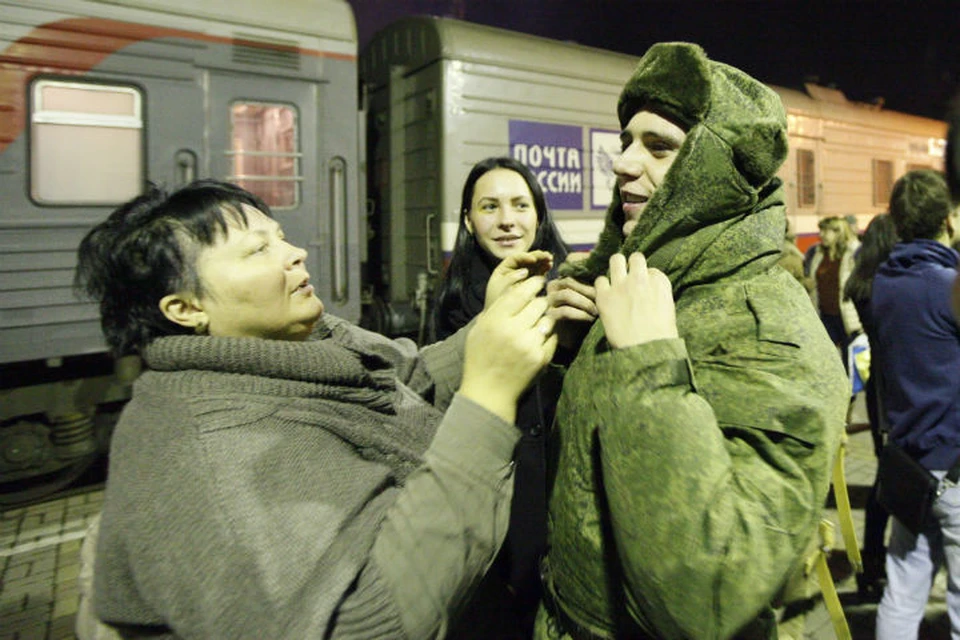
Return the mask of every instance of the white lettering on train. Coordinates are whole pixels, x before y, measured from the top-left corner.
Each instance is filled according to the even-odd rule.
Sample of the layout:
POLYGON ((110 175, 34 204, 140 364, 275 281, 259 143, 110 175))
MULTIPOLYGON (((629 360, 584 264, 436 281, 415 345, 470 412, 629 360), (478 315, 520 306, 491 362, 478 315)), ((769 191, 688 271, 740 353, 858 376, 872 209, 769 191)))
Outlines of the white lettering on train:
POLYGON ((583 179, 580 171, 581 167, 580 149, 575 147, 533 144, 529 145, 520 143, 513 146, 513 155, 514 159, 526 165, 535 171, 539 183, 546 193, 578 193, 582 192, 583 179))

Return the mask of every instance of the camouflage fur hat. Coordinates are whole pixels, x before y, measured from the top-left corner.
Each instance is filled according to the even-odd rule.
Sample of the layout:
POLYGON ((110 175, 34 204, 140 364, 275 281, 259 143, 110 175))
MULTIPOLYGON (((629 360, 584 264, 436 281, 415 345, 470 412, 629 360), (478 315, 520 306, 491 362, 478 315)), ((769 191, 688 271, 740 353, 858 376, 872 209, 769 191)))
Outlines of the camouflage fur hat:
POLYGON ((687 43, 660 43, 652 46, 642 58, 621 93, 618 104, 618 114, 621 127, 625 127, 635 113, 646 106, 670 115, 688 129, 702 123, 728 143, 744 176, 754 186, 762 185, 772 178, 786 157, 787 147, 785 115, 779 96, 772 90, 736 68, 709 60, 701 47, 687 43))
MULTIPOLYGON (((687 137, 676 159, 629 238, 622 237, 624 217, 617 188, 607 212, 604 230, 589 259, 574 266, 566 265, 561 272, 588 281, 606 271, 608 257, 618 251, 643 251, 650 264, 666 272, 676 284, 667 262, 678 262, 677 238, 683 238, 688 246, 707 243, 710 237, 698 232, 734 217, 746 215, 757 205, 762 190, 770 184, 787 154, 786 117, 781 100, 773 90, 732 66, 709 60, 702 48, 692 43, 656 43, 646 52, 620 94, 617 111, 621 126, 625 127, 636 112, 646 108, 672 119, 687 131, 687 137), (666 253, 656 253, 672 242, 674 246, 666 253)), ((782 220, 774 235, 782 239, 782 220)))

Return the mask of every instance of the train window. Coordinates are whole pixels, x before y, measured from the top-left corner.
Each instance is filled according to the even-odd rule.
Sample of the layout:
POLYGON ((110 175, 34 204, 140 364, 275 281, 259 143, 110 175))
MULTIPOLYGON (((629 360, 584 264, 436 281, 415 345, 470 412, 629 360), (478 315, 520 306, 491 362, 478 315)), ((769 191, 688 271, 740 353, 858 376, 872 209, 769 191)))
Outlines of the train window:
POLYGON ((245 102, 236 102, 231 105, 231 132, 232 148, 228 153, 233 158, 230 180, 257 195, 272 208, 290 208, 299 205, 299 185, 302 180, 301 167, 301 154, 298 147, 297 114, 293 107, 285 105, 245 102))
POLYGON ((877 206, 888 206, 893 184, 893 162, 888 160, 873 159, 873 204, 877 206))
POLYGON ((134 87, 42 79, 34 83, 31 90, 30 167, 31 196, 35 201, 45 204, 75 204, 114 205, 128 200, 141 192, 143 183, 143 125, 141 92, 134 87))
POLYGON ((797 195, 799 207, 810 207, 816 205, 816 193, 815 160, 814 152, 809 149, 797 149, 796 163, 797 171, 797 195))

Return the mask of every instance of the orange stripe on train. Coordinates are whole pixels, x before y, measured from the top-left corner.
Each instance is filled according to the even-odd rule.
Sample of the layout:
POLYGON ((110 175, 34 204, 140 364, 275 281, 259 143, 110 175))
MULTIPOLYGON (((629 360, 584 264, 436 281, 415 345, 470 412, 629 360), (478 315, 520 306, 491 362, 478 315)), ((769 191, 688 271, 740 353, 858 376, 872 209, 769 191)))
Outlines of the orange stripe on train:
POLYGON ((194 31, 123 22, 99 18, 71 18, 38 26, 0 52, 0 153, 22 133, 25 125, 26 101, 25 88, 31 76, 40 73, 60 73, 70 75, 81 75, 87 73, 111 55, 132 44, 164 38, 176 38, 221 44, 241 44, 245 46, 350 61, 357 59, 354 54, 344 54, 206 34, 194 31))

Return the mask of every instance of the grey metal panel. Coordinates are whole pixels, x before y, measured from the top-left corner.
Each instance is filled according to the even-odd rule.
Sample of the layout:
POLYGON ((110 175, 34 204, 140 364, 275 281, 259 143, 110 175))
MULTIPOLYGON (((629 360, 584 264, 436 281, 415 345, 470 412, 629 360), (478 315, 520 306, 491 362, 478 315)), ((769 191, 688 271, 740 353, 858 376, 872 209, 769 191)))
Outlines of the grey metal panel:
POLYGON ((293 209, 275 209, 274 214, 291 240, 309 251, 307 266, 326 309, 336 315, 357 323, 360 317, 360 258, 359 244, 361 219, 358 199, 349 195, 355 194, 359 173, 358 127, 355 64, 351 61, 332 60, 324 67, 327 82, 212 71, 205 82, 209 89, 208 107, 210 116, 205 137, 209 145, 208 155, 211 176, 222 179, 230 175, 224 152, 230 147, 228 127, 229 105, 235 100, 276 102, 293 105, 298 113, 298 135, 301 152, 301 202, 293 209), (337 187, 331 183, 333 168, 343 165, 343 217, 338 224, 342 224, 345 237, 336 240, 333 194, 337 187), (335 256, 347 268, 340 276, 346 276, 345 299, 339 299, 334 289, 335 256))
MULTIPOLYGON (((360 184, 362 151, 359 146, 360 139, 358 114, 357 67, 355 60, 326 60, 324 70, 324 83, 314 87, 319 129, 316 139, 317 169, 317 200, 332 207, 330 189, 331 169, 342 164, 344 181, 345 237, 340 240, 343 258, 346 262, 346 299, 340 301, 331 296, 323 300, 328 312, 359 323, 361 307, 361 274, 360 270, 361 242, 366 243, 365 219, 361 207, 365 205, 361 200, 366 186, 360 184)), ((331 253, 335 230, 332 219, 326 240, 319 234, 313 249, 332 278, 333 260, 331 253)))
MULTIPOLYGON (((446 185, 443 210, 448 224, 456 221, 460 185, 473 164, 488 155, 509 155, 509 120, 524 120, 577 126, 585 128, 620 129, 616 117, 616 104, 625 76, 614 82, 605 82, 595 79, 569 84, 559 81, 555 75, 514 68, 505 69, 477 63, 452 60, 445 64, 445 112, 447 119, 443 140, 443 152, 452 182, 446 185)), ((589 209, 585 207, 572 212, 556 211, 558 218, 573 216, 595 218, 602 216, 602 212, 589 209)), ((590 177, 592 163, 587 140, 583 140, 583 174, 590 177)), ((559 50, 570 45, 555 43, 559 50)), ((589 185, 584 183, 584 191, 588 191, 589 185)))
MULTIPOLYGON (((7 270, 7 256, 26 253, 54 251, 75 252, 83 236, 89 227, 83 227, 72 225, 55 225, 41 227, 32 225, 26 220, 22 225, 15 227, 9 224, 0 229, 0 270, 7 270)), ((55 215, 64 209, 51 208, 39 209, 40 214, 55 215)), ((90 223, 97 222, 96 218, 92 218, 90 223)))
POLYGON ((441 163, 442 145, 440 137, 443 106, 440 96, 440 65, 431 65, 412 74, 404 74, 402 67, 396 67, 388 88, 379 90, 371 108, 372 119, 383 118, 385 123, 379 135, 381 147, 376 162, 386 162, 389 177, 385 189, 381 189, 379 206, 381 245, 386 251, 384 261, 389 277, 389 301, 410 301, 416 291, 418 274, 431 270, 438 276, 440 267, 440 252, 428 249, 428 223, 435 230, 440 212, 440 189, 444 182, 441 163))
MULTIPOLYGON (((33 327, 21 325, 3 329, 4 354, 12 362, 30 361, 56 357, 45 353, 72 355, 78 355, 101 352, 106 349, 102 336, 98 315, 94 309, 94 318, 84 318, 68 309, 62 312, 58 309, 52 308, 45 311, 48 315, 62 321, 53 322, 45 321, 43 332, 37 331, 33 327)), ((0 315, 0 325, 6 325, 9 321, 3 311, 0 315)))
POLYGON ((7 292, 25 289, 46 289, 58 287, 72 287, 74 269, 42 269, 33 267, 10 272, 0 271, 0 295, 4 296, 4 300, 0 308, 5 308, 12 305, 7 297, 7 292))
POLYGON ((45 322, 51 319, 47 314, 48 308, 74 304, 76 300, 71 287, 44 286, 27 289, 11 290, 4 291, 3 295, 4 299, 3 310, 26 309, 40 309, 37 319, 43 318, 45 322))
MULTIPOLYGON (((184 19, 198 20, 214 25, 229 25, 237 27, 271 29, 338 41, 349 47, 354 46, 356 41, 356 29, 352 11, 348 3, 343 0, 285 0, 278 2, 270 0, 257 2, 236 2, 232 0, 205 0, 201 3, 194 0, 94 0, 95 4, 104 6, 103 12, 117 14, 117 8, 150 10, 155 19, 162 19, 165 24, 179 24, 184 19)), ((52 4, 51 0, 32 0, 38 4, 52 4)), ((129 16, 136 16, 136 11, 130 11, 129 16)))
POLYGON ((388 78, 390 65, 400 65, 415 70, 439 59, 458 60, 551 75, 560 78, 584 78, 622 84, 636 64, 636 57, 572 43, 565 43, 511 31, 439 17, 418 16, 399 20, 378 33, 365 48, 361 55, 360 75, 372 84, 385 84, 388 78))
POLYGON ((73 271, 76 263, 76 255, 75 246, 69 251, 54 251, 11 253, 0 255, 0 274, 13 273, 35 269, 63 269, 73 271))

